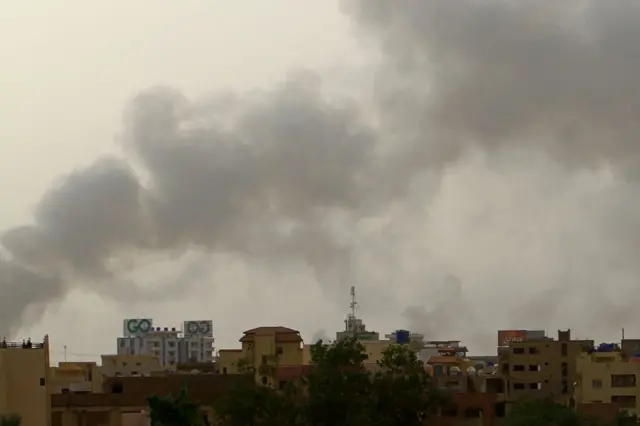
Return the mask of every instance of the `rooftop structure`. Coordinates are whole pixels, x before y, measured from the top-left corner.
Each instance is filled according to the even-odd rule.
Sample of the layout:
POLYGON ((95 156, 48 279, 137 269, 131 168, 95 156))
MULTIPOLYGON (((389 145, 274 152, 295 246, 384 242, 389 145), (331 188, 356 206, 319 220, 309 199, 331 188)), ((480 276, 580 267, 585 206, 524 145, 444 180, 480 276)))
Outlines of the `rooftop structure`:
POLYGON ((380 337, 378 332, 372 331, 368 331, 363 320, 357 317, 356 312, 358 305, 356 298, 355 286, 354 288, 352 285, 350 293, 351 295, 350 312, 345 320, 345 329, 335 335, 337 340, 342 340, 349 337, 361 340, 379 340, 380 337))

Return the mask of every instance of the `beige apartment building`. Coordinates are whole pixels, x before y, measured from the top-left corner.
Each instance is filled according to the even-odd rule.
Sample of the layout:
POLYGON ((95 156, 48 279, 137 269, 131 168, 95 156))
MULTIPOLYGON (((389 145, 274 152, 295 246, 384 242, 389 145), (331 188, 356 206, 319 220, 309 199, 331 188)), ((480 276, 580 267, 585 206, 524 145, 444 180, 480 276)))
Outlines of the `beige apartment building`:
POLYGON ((303 365, 303 341, 298 331, 286 327, 277 326, 273 327, 260 327, 245 331, 241 339, 241 349, 220 349, 219 354, 218 365, 220 374, 236 374, 249 371, 254 371, 258 381, 266 385, 272 381, 273 369, 277 366, 296 366, 303 365))
POLYGON ((576 361, 579 355, 584 351, 593 346, 593 341, 587 340, 571 340, 570 330, 559 331, 557 340, 547 338, 510 342, 508 346, 499 348, 500 373, 506 380, 508 401, 515 401, 530 397, 551 397, 561 402, 569 401, 573 393, 573 383, 577 380, 576 361))
POLYGON ((584 353, 579 356, 576 363, 577 371, 577 376, 575 388, 575 394, 576 402, 580 404, 591 403, 614 403, 631 413, 640 414, 640 386, 638 386, 637 378, 640 373, 640 359, 635 357, 628 357, 616 347, 612 350, 584 353))
POLYGON ((49 344, 47 335, 42 342, 30 342, 26 344, 19 342, 8 342, 4 340, 0 343, 0 415, 10 415, 14 414, 20 416, 22 420, 22 426, 37 426, 50 425, 51 417, 51 398, 48 386, 49 380, 49 344))

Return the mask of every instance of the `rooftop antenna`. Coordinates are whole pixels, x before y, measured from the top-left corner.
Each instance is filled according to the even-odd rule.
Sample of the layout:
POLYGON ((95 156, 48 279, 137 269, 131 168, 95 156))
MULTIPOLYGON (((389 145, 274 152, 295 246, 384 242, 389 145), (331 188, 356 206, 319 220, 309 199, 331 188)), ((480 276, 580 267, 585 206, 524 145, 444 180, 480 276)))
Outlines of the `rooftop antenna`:
POLYGON ((350 326, 352 330, 354 339, 355 338, 357 338, 357 334, 356 315, 355 315, 357 304, 356 297, 355 286, 351 286, 350 290, 351 300, 350 306, 351 312, 349 320, 350 326))
POLYGON ((356 299, 356 295, 355 286, 351 286, 350 292, 351 296, 351 301, 350 305, 351 311, 351 317, 354 318, 356 317, 356 309, 358 305, 356 299))

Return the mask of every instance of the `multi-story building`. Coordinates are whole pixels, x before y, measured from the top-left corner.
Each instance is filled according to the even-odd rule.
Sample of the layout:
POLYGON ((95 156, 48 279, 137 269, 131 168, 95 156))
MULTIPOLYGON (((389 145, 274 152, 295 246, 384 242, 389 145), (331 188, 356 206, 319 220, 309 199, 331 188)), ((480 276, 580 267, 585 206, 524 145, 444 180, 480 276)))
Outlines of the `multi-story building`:
POLYGON ((184 363, 202 363, 213 362, 213 346, 214 340, 213 336, 212 321, 208 320, 202 321, 184 321, 183 329, 154 327, 152 319, 124 319, 123 324, 123 337, 118 338, 117 355, 153 355, 158 357, 162 366, 171 366, 184 363))
POLYGON ((618 345, 610 344, 603 344, 591 351, 583 353, 579 356, 576 362, 577 372, 577 378, 575 384, 575 399, 578 404, 613 403, 634 414, 640 414, 640 385, 637 380, 640 373, 640 358, 633 356, 629 357, 622 351, 618 345))
POLYGON ((20 343, 8 342, 4 340, 0 343, 0 415, 6 416, 11 415, 16 415, 20 417, 22 426, 35 426, 50 425, 51 414, 51 394, 49 388, 49 345, 48 338, 46 335, 42 342, 34 342, 30 340, 20 343))
POLYGON ((298 331, 293 329, 280 326, 273 327, 260 327, 245 331, 240 341, 242 345, 241 349, 220 349, 218 358, 219 371, 223 374, 234 374, 252 371, 256 373, 256 379, 265 384, 271 384, 273 374, 270 370, 278 366, 298 366, 303 365, 303 341, 298 331))
MULTIPOLYGON (((526 338, 526 332, 520 330, 510 332, 517 337, 507 340, 508 346, 498 347, 498 355, 500 366, 499 372, 507 381, 508 386, 507 393, 509 401, 515 401, 527 397, 551 397, 561 401, 567 401, 573 393, 572 385, 576 380, 576 360, 583 351, 594 346, 592 340, 571 340, 570 330, 564 331, 558 331, 558 339, 554 340, 545 336, 532 338, 526 338)), ((501 330, 498 336, 505 336, 506 332, 501 330)))

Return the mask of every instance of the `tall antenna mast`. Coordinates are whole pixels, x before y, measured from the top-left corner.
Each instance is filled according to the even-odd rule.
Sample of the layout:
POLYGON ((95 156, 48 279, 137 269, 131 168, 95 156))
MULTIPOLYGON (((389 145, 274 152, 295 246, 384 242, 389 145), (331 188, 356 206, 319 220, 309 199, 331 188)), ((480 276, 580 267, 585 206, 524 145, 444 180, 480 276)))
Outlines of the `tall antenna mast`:
POLYGON ((351 304, 350 302, 351 314, 352 318, 356 318, 356 310, 357 304, 356 297, 355 286, 351 286, 350 295, 351 293, 351 304))

